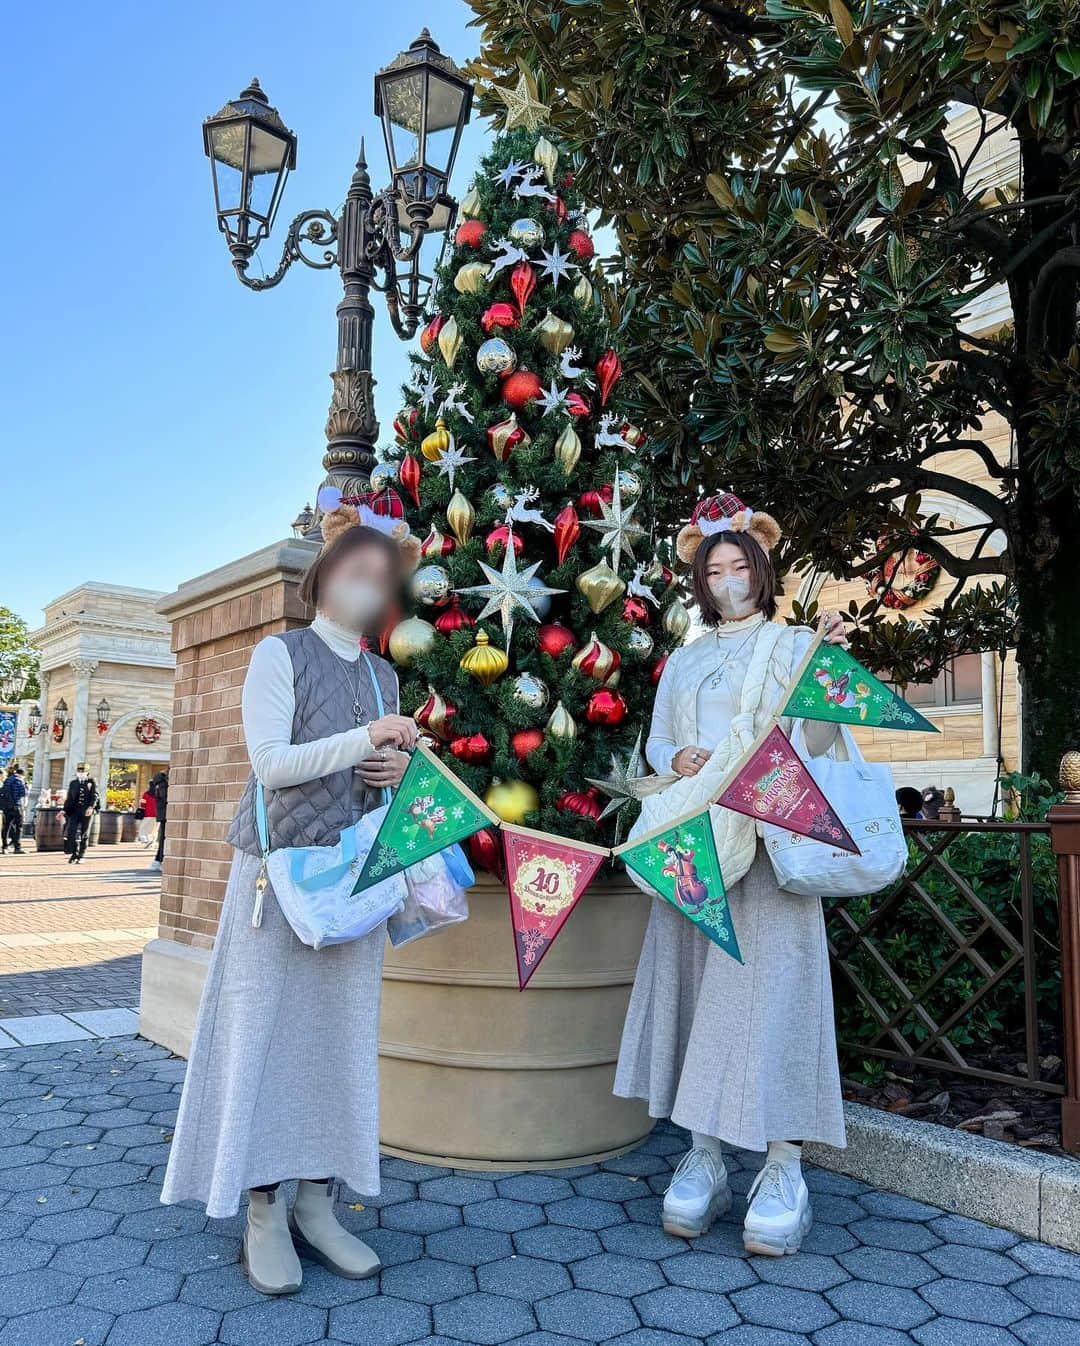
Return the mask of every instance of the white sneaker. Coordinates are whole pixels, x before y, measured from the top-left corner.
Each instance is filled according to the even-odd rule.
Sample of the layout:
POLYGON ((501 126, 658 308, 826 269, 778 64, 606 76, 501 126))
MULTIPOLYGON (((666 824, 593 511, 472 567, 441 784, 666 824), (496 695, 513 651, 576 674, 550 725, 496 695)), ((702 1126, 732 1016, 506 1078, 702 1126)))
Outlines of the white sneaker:
POLYGON ((155 860, 151 862, 150 869, 153 871, 162 871, 162 862, 155 860))
POLYGON ((748 1192, 749 1205, 744 1224, 743 1242, 747 1252, 767 1256, 780 1256, 797 1252, 813 1221, 807 1188, 800 1170, 774 1160, 766 1162, 748 1192))
POLYGON ((683 1238, 694 1238, 706 1233, 714 1220, 728 1211, 733 1203, 724 1163, 710 1150, 699 1147, 689 1150, 677 1167, 665 1195, 663 1209, 663 1227, 666 1232, 683 1238))

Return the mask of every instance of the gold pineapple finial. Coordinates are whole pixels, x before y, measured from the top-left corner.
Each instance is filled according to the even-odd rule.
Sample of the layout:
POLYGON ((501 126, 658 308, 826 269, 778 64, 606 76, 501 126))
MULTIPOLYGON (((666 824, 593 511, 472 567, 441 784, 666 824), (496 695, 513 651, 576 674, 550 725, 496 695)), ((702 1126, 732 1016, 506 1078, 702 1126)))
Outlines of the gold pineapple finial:
POLYGON ((1059 768, 1059 783, 1066 793, 1064 802, 1072 804, 1080 804, 1080 752, 1071 749, 1062 756, 1059 768))

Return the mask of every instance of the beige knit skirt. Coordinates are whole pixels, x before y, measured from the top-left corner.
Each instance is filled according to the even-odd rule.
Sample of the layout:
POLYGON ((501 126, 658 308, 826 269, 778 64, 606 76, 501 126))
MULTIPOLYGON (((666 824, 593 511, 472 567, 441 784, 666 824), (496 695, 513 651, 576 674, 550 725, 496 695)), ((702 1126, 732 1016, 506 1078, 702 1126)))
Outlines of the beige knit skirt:
POLYGON ((654 900, 625 1023, 614 1090, 617 1096, 646 1098, 651 1116, 672 1118, 679 1125, 750 1150, 764 1150, 771 1140, 816 1140, 842 1148, 845 1138, 827 949, 821 901, 779 891, 767 856, 761 845, 747 875, 727 893, 744 964, 738 964, 664 900, 654 900))

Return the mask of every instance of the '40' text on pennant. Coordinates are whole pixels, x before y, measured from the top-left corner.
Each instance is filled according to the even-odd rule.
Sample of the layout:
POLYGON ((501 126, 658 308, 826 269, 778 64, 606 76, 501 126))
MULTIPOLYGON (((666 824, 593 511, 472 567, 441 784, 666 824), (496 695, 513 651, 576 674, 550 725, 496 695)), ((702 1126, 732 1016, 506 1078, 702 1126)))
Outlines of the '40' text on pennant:
POLYGON ((764 823, 773 823, 790 831, 857 854, 862 853, 781 728, 774 723, 762 733, 726 778, 715 803, 764 823))
POLYGON ((494 813, 422 744, 418 744, 384 817, 353 891, 357 892, 391 876, 498 821, 494 813))
POLYGON ((524 989, 577 904, 600 865, 610 852, 606 848, 503 822, 502 831, 519 986, 524 989))
POLYGON ((723 883, 709 810, 708 806, 701 811, 688 813, 624 843, 612 852, 678 911, 689 919, 711 940, 740 963, 742 959, 723 883))
POLYGON ((793 679, 781 715, 792 717, 911 731, 940 732, 934 725, 861 664, 842 646, 825 643, 819 635, 801 663, 793 679))

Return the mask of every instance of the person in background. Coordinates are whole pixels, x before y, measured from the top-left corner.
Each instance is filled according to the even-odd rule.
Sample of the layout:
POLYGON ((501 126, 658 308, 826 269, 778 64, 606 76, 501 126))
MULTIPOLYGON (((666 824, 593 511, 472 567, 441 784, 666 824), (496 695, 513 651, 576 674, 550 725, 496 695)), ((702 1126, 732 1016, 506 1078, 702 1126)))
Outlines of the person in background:
POLYGON ((151 868, 155 870, 161 870, 163 861, 167 818, 168 791, 169 779, 167 772, 163 771, 156 774, 149 783, 148 791, 154 802, 157 825, 157 844, 156 853, 151 868))
POLYGON ((69 854, 69 863, 80 863, 85 853, 89 831, 94 813, 100 809, 100 800, 96 783, 89 773, 87 764, 81 761, 77 766, 75 776, 69 783, 63 809, 65 820, 65 848, 69 854))
POLYGON ((142 814, 137 839, 145 848, 154 843, 158 829, 156 800, 151 792, 148 783, 148 787, 143 793, 140 799, 139 808, 142 814))
POLYGON ((2 847, 0 853, 6 853, 10 843, 15 854, 22 854, 22 834, 28 790, 26 785, 23 766, 16 764, 9 769, 3 786, 0 790, 0 816, 2 816, 2 847))
POLYGON ((921 813, 923 798, 921 792, 913 787, 898 787, 895 793, 896 800, 901 818, 920 818, 924 815, 921 813))

